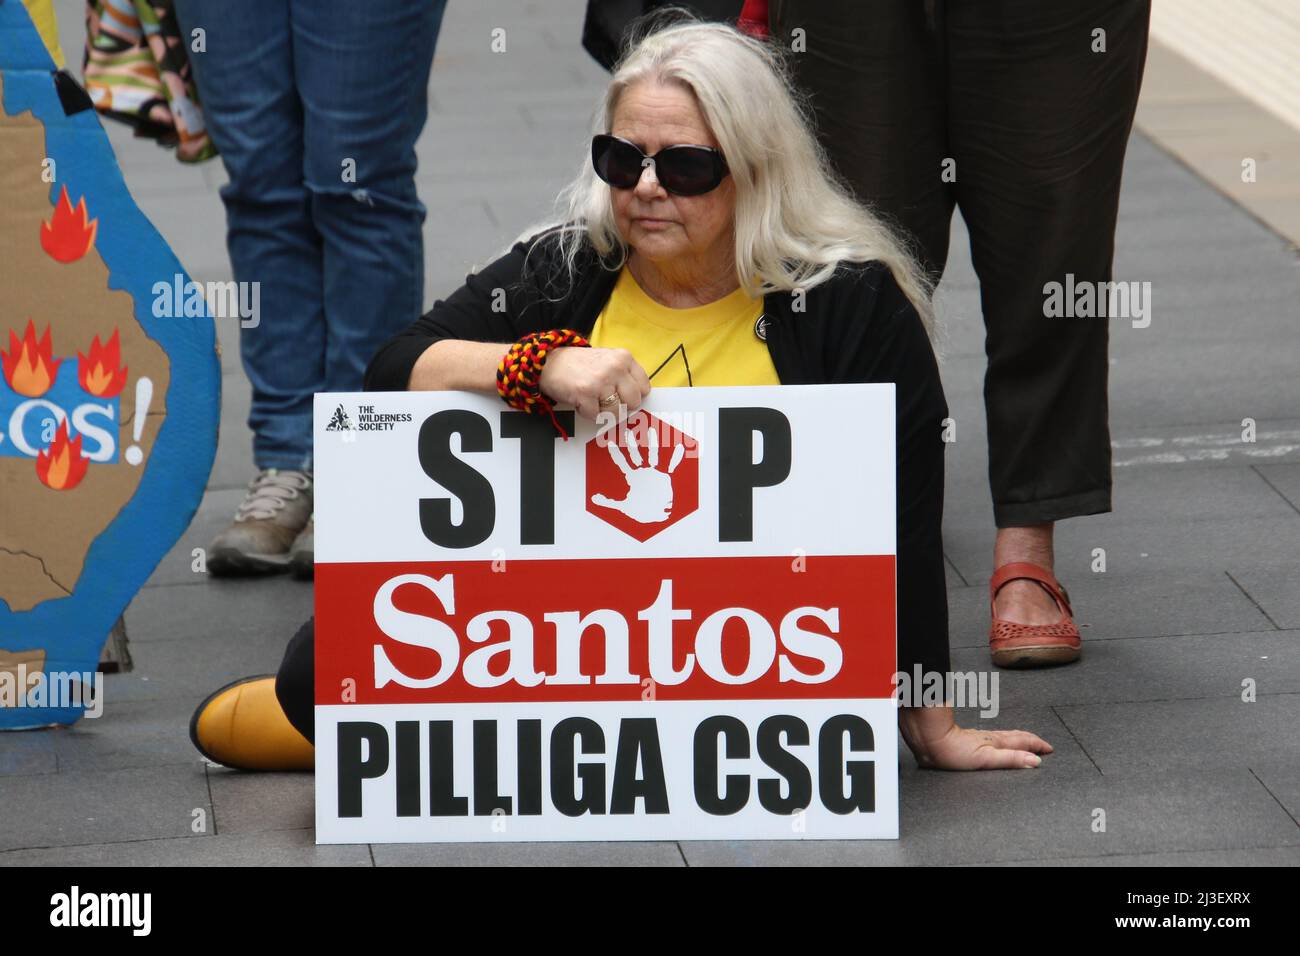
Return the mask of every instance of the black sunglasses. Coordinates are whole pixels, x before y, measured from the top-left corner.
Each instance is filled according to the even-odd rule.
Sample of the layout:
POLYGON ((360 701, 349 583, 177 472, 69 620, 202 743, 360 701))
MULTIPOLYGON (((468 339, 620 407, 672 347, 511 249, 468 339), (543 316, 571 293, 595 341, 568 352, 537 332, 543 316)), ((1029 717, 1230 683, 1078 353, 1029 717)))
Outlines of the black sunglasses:
POLYGON ((658 180, 668 192, 683 196, 701 195, 718 187, 729 171, 721 152, 710 147, 697 145, 675 145, 666 147, 650 157, 632 142, 607 134, 594 136, 592 143, 592 160, 595 171, 602 180, 614 188, 631 189, 637 186, 646 165, 652 165, 658 180))

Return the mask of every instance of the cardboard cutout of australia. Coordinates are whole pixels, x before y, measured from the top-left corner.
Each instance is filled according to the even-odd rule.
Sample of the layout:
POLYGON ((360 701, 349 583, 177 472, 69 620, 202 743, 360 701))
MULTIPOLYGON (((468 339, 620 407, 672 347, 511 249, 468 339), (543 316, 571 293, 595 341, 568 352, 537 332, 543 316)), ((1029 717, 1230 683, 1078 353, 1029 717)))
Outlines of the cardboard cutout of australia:
POLYGON ((56 69, 21 3, 0 2, 0 379, 0 730, 72 723, 85 713, 88 694, 67 694, 74 675, 94 675, 103 645, 118 617, 189 523, 200 501, 216 448, 220 374, 211 316, 154 317, 154 286, 188 283, 177 259, 131 199, 96 113, 82 89, 56 69))

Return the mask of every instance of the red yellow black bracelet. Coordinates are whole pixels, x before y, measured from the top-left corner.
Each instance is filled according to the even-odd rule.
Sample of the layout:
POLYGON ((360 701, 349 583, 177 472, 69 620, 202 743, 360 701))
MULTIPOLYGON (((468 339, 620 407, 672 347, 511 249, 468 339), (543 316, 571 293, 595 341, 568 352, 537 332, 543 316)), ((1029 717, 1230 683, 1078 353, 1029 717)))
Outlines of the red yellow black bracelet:
POLYGON ((567 329, 533 333, 525 336, 510 347, 499 364, 496 378, 498 392, 507 405, 522 411, 539 414, 544 412, 550 416, 553 425, 566 441, 569 436, 554 415, 553 402, 540 391, 540 377, 549 352, 562 347, 590 347, 590 343, 576 331, 567 329))

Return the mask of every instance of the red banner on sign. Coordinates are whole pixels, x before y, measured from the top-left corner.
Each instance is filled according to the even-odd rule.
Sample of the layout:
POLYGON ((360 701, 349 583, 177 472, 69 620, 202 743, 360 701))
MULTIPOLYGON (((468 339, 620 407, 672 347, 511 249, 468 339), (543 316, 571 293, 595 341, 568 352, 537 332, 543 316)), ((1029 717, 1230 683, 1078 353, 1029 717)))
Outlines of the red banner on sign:
POLYGON ((317 653, 317 704, 362 704, 567 701, 890 698, 895 667, 894 556, 864 556, 470 561, 466 562, 324 563, 316 565, 317 653))

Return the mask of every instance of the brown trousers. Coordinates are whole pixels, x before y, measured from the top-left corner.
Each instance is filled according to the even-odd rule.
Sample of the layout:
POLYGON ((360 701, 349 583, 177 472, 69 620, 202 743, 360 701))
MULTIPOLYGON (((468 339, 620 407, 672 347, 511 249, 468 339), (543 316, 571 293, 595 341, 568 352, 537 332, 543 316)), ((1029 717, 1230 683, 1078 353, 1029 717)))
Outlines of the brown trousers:
POLYGON ((989 440, 989 475, 997 527, 1016 527, 1111 510, 1111 464, 1107 394, 1107 318, 1046 317, 1044 285, 1110 281, 1122 167, 1145 63, 1150 0, 772 0, 768 15, 774 40, 790 48, 796 82, 811 99, 821 140, 838 171, 858 196, 914 240, 917 253, 937 281, 946 265, 952 210, 958 206, 969 228, 972 260, 980 281, 988 363, 984 390, 989 440))

